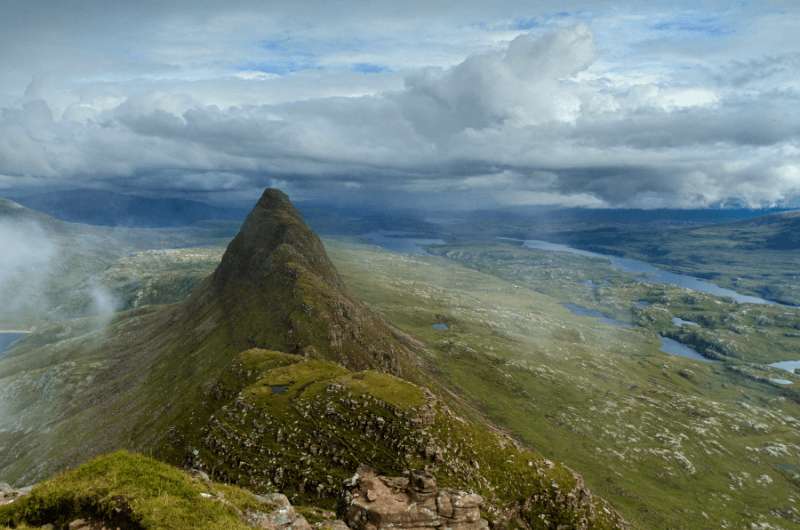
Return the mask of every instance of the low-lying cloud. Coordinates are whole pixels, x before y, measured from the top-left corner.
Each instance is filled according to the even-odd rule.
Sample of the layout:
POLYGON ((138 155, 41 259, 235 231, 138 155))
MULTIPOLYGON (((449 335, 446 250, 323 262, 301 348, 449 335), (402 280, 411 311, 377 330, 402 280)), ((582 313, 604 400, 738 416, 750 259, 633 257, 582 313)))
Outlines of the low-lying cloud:
MULTIPOLYGON (((104 326, 109 323, 119 304, 112 292, 93 277, 88 263, 82 263, 80 270, 87 270, 86 274, 74 273, 68 275, 64 269, 71 263, 70 253, 78 251, 84 243, 79 235, 60 236, 47 230, 34 220, 16 218, 13 214, 0 218, 0 279, 0 329, 13 329, 28 328, 40 322, 87 316, 96 318, 98 326, 104 326)), ((2 202, 0 208, 15 208, 14 203, 2 202)))
POLYGON ((57 249, 44 231, 35 223, 8 220, 0 222, 0 245, 4 250, 0 254, 0 318, 13 323, 34 315, 47 305, 46 292, 46 285, 52 270, 52 264, 57 254, 57 249))
MULTIPOLYGON (((0 186, 10 187, 34 184, 73 185, 219 194, 256 189, 277 178, 299 193, 364 197, 386 196, 412 201, 431 193, 448 194, 454 204, 558 204, 583 206, 698 207, 735 200, 755 207, 791 203, 800 196, 800 98, 795 90, 770 86, 741 90, 741 85, 755 82, 736 72, 736 62, 708 74, 706 83, 666 76, 656 79, 616 78, 607 67, 593 32, 587 25, 581 24, 542 33, 518 35, 501 47, 471 55, 453 67, 416 69, 406 75, 403 88, 366 96, 314 98, 279 104, 215 106, 200 103, 188 93, 156 91, 116 97, 85 97, 56 113, 34 86, 19 105, 0 110, 0 186)), ((778 76, 784 71, 774 61, 762 67, 778 76)))

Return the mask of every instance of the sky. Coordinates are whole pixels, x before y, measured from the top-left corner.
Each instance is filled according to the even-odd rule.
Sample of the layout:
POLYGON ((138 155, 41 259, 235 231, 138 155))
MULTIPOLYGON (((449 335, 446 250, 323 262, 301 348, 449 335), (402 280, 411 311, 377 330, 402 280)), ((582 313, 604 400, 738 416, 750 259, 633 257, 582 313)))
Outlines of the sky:
POLYGON ((740 205, 760 207, 800 205, 800 2, 681 2, 389 1, 86 1, 0 0, 0 194, 91 188, 155 196, 179 196, 225 203, 251 200, 266 186, 279 186, 295 198, 446 209, 552 205, 588 207, 695 208, 740 205))

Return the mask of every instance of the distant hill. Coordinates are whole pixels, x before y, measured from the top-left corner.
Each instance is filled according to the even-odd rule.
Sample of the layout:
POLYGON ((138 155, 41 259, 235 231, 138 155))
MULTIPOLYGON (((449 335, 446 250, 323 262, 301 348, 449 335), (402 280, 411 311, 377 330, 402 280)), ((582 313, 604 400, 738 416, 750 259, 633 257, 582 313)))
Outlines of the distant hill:
POLYGON ((790 250, 800 250, 800 210, 774 214, 729 224, 718 228, 720 235, 728 235, 732 240, 741 241, 749 249, 790 250))
POLYGON ((47 214, 63 221, 105 226, 144 227, 167 227, 188 226, 200 221, 217 220, 242 220, 247 212, 243 209, 214 206, 203 202, 172 198, 153 198, 96 190, 72 190, 37 194, 16 198, 17 202, 27 207, 47 214))

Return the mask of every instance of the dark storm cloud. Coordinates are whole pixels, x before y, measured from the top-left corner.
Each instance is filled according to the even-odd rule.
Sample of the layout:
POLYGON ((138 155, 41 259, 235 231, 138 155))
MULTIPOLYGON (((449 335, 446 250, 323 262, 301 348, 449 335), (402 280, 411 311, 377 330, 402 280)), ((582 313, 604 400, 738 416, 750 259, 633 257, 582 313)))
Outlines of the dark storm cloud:
POLYGON ((800 193, 800 86, 790 73, 800 49, 786 22, 792 11, 776 19, 770 11, 742 11, 739 18, 664 7, 623 17, 597 3, 575 3, 564 13, 512 3, 489 7, 467 2, 456 11, 426 4, 402 9, 381 2, 352 12, 321 5, 313 20, 287 3, 266 10, 257 3, 237 2, 222 9, 218 3, 123 3, 112 13, 91 2, 40 4, 5 2, 11 16, 0 21, 0 95, 0 187, 79 186, 216 194, 233 197, 272 182, 306 193, 419 197, 434 192, 446 195, 442 203, 472 204, 481 198, 488 204, 556 203, 573 205, 700 206, 735 197, 756 206, 791 201, 800 193), (780 55, 774 53, 771 34, 783 32, 788 41, 780 55), (687 46, 704 51, 702 56, 687 54, 687 46))

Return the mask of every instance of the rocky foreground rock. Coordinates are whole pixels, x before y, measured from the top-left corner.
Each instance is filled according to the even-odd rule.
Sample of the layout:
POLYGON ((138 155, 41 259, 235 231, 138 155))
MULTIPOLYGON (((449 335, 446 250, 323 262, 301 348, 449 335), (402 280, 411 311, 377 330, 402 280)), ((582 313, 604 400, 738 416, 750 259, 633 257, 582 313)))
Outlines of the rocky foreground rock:
POLYGON ((379 475, 369 467, 361 466, 348 485, 342 509, 348 527, 359 530, 375 530, 387 528, 424 529, 479 530, 488 529, 488 522, 481 517, 480 509, 483 499, 479 495, 446 489, 438 489, 435 477, 424 471, 415 471, 406 477, 387 477, 379 475))

